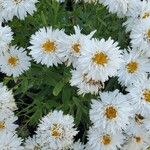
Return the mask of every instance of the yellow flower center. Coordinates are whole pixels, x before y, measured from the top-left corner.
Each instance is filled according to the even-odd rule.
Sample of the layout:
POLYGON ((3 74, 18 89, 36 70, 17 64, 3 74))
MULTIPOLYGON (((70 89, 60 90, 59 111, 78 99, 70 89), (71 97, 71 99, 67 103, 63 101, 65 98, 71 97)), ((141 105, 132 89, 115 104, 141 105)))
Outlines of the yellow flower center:
POLYGON ((145 101, 150 102, 150 90, 146 89, 143 94, 145 101))
POLYGON ((150 28, 147 32, 147 39, 150 40, 150 28))
POLYGON ((111 139, 110 135, 107 135, 107 134, 103 136, 102 139, 102 143, 105 145, 107 145, 111 143, 111 139))
POLYGON ((18 59, 17 57, 10 56, 8 59, 8 64, 14 67, 17 65, 18 59))
POLYGON ((142 19, 146 19, 146 18, 150 17, 150 12, 145 12, 143 16, 142 15, 142 19))
POLYGON ((135 121, 139 124, 143 124, 144 117, 140 114, 136 114, 135 117, 135 121))
POLYGON ((51 136, 53 136, 55 138, 60 138, 62 135, 62 129, 61 129, 59 124, 54 124, 51 130, 51 136))
POLYGON ((42 47, 44 51, 44 52, 48 53, 53 52, 56 50, 56 46, 55 42, 49 40, 45 42, 42 46, 42 47))
POLYGON ((35 146, 33 150, 40 150, 40 147, 39 146, 35 146))
POLYGON ((106 117, 109 119, 113 119, 117 117, 117 110, 112 106, 110 106, 106 108, 105 113, 106 117))
POLYGON ((99 65, 103 65, 103 67, 106 63, 107 65, 108 59, 108 57, 105 53, 101 52, 100 53, 96 53, 92 58, 93 62, 99 65))
POLYGON ((135 73, 137 71, 138 67, 138 63, 136 62, 135 62, 131 61, 133 62, 128 63, 126 67, 129 73, 135 73))
POLYGON ((72 48, 76 53, 80 53, 80 51, 81 45, 79 43, 75 43, 72 47, 72 48))
POLYGON ((140 143, 142 139, 140 139, 142 138, 138 136, 138 137, 135 136, 134 138, 136 143, 140 143))
POLYGON ((100 81, 92 80, 94 79, 89 79, 87 78, 87 74, 84 74, 83 76, 84 80, 87 84, 94 85, 96 85, 100 83, 100 81))
POLYGON ((14 0, 15 3, 18 4, 23 1, 21 0, 14 0))
POLYGON ((0 120, 0 130, 5 128, 5 122, 1 122, 0 120))

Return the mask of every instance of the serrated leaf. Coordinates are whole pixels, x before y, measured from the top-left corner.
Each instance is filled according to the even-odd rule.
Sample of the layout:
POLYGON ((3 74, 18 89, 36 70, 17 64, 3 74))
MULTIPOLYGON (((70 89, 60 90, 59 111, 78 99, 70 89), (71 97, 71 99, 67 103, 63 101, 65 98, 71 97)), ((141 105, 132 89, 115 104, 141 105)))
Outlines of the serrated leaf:
POLYGON ((58 96, 59 94, 62 90, 65 84, 65 83, 61 81, 59 82, 58 82, 54 88, 53 93, 54 96, 58 96))

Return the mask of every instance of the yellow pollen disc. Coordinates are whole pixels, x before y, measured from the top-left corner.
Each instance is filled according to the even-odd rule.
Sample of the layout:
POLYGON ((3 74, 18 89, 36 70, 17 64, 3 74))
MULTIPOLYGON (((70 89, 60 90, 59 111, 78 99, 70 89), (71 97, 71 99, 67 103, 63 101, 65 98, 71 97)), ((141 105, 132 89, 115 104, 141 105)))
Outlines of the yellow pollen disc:
POLYGON ((53 136, 55 138, 60 138, 62 135, 62 131, 61 133, 60 126, 58 124, 54 124, 51 130, 51 136, 53 136))
POLYGON ((150 12, 145 12, 143 16, 142 15, 142 19, 146 19, 146 18, 150 17, 150 12))
POLYGON ((108 60, 108 57, 105 53, 101 52, 100 53, 96 53, 92 58, 93 62, 99 65, 103 65, 107 64, 108 60))
POLYGON ((134 137, 136 142, 136 143, 140 143, 141 141, 141 137, 134 137))
POLYGON ((131 73, 135 73, 137 71, 138 67, 138 63, 136 62, 132 62, 128 63, 126 67, 128 72, 131 73))
POLYGON ((80 51, 81 45, 79 43, 75 43, 72 47, 72 48, 76 53, 80 53, 80 51))
POLYGON ((42 46, 42 47, 44 51, 44 52, 49 53, 50 52, 54 52, 56 50, 56 46, 55 42, 49 40, 45 42, 42 46))
POLYGON ((0 122, 0 129, 4 129, 5 127, 5 122, 0 122))
POLYGON ((150 28, 147 32, 147 39, 150 40, 150 28))
POLYGON ((102 138, 102 143, 105 145, 107 145, 111 143, 111 137, 108 135, 104 135, 102 138))
POLYGON ((140 114, 136 114, 135 117, 135 121, 139 124, 143 124, 144 117, 140 114))
POLYGON ((40 150, 39 146, 35 146, 33 150, 40 150))
POLYGON ((15 3, 18 4, 23 0, 14 0, 15 3))
POLYGON ((109 119, 113 119, 117 117, 117 110, 112 106, 110 106, 106 108, 105 113, 106 117, 109 119))
POLYGON ((17 57, 10 56, 8 59, 8 64, 14 67, 17 65, 18 59, 17 57))
POLYGON ((146 89, 143 94, 145 101, 150 102, 150 90, 146 89))

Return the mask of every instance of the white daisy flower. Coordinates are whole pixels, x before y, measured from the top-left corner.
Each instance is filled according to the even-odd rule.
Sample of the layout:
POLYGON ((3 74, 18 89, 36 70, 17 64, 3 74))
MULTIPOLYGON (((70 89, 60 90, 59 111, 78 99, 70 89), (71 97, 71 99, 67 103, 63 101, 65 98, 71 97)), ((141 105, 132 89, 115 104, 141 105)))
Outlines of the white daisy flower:
POLYGON ((134 49, 133 50, 129 49, 129 53, 126 51, 124 51, 123 58, 124 61, 121 66, 119 70, 118 71, 118 79, 121 84, 121 85, 126 86, 130 85, 136 81, 137 81, 141 80, 143 76, 147 75, 148 72, 150 72, 150 63, 148 57, 138 50, 134 49))
POLYGON ((79 96, 81 94, 85 95, 83 94, 89 93, 94 94, 98 94, 99 90, 102 90, 100 89, 104 88, 104 82, 103 84, 100 80, 96 80, 88 79, 86 74, 84 74, 81 70, 77 69, 78 70, 73 70, 71 71, 72 75, 72 77, 70 81, 71 86, 76 86, 78 88, 78 92, 79 96))
POLYGON ((150 55, 150 18, 148 19, 147 19, 143 21, 137 25, 133 28, 130 35, 132 46, 132 47, 136 47, 146 52, 149 57, 150 55))
POLYGON ((81 33, 81 28, 80 30, 79 26, 74 26, 75 34, 73 34, 68 37, 68 41, 66 41, 67 53, 66 59, 68 60, 68 64, 69 66, 72 62, 73 67, 76 67, 76 64, 78 59, 81 54, 82 46, 82 41, 86 39, 84 38, 91 39, 94 34, 95 34, 96 30, 92 32, 88 35, 85 35, 81 33))
POLYGON ((29 56, 27 56, 27 53, 24 48, 19 48, 15 46, 13 46, 9 48, 9 52, 7 53, 5 53, 5 55, 1 57, 0 68, 1 68, 1 72, 5 73, 9 76, 17 77, 22 74, 26 71, 28 70, 31 65, 30 60, 31 60, 29 56))
POLYGON ((116 75, 117 73, 117 69, 119 69, 122 61, 121 54, 121 53, 118 47, 117 48, 118 43, 116 42, 115 42, 109 38, 106 42, 104 39, 99 40, 95 39, 90 40, 86 40, 84 44, 83 43, 83 48, 81 51, 81 55, 78 60, 78 67, 83 73, 87 74, 87 77, 88 79, 99 80, 102 82, 104 82, 110 78, 108 77, 112 77, 116 75))
POLYGON ((15 116, 13 112, 7 109, 0 109, 0 136, 5 133, 8 132, 16 133, 15 132, 15 131, 18 126, 18 125, 15 124, 15 121, 18 119, 17 116, 15 116))
POLYGON ((20 137, 19 139, 17 135, 10 132, 3 134, 0 136, 0 149, 3 150, 23 150, 23 147, 21 146, 22 140, 20 137))
POLYGON ((135 126, 145 129, 150 132, 150 116, 142 115, 144 114, 139 113, 139 111, 135 110, 137 111, 134 110, 133 116, 130 120, 130 124, 129 127, 131 125, 134 129, 135 126))
POLYGON ((7 15, 10 20, 15 16, 22 20, 26 19, 24 18, 27 17, 28 14, 33 15, 33 14, 36 10, 36 6, 34 5, 39 1, 37 0, 2 0, 2 6, 5 10, 7 14, 7 15))
POLYGON ((27 138, 24 144, 24 150, 41 150, 41 147, 37 141, 37 139, 35 135, 31 138, 32 137, 27 138))
POLYGON ((140 113, 147 116, 150 114, 150 79, 147 79, 146 77, 144 78, 143 79, 143 80, 135 82, 134 83, 133 85, 128 87, 127 90, 129 93, 131 97, 131 101, 132 105, 135 110, 139 111, 139 113, 140 113))
POLYGON ((85 148, 85 146, 79 141, 78 141, 74 143, 71 149, 74 150, 84 150, 85 148))
POLYGON ((113 134, 110 132, 105 131, 105 129, 101 128, 95 128, 93 127, 89 129, 88 136, 87 150, 118 150, 118 148, 121 148, 121 144, 123 144, 124 140, 124 136, 120 133, 122 132, 117 132, 113 134))
POLYGON ((17 108, 14 97, 13 96, 12 91, 9 91, 5 85, 4 87, 2 83, 0 83, 0 109, 10 109, 12 111, 16 110, 17 108))
POLYGON ((74 120, 72 116, 68 115, 63 115, 63 112, 61 111, 55 111, 50 113, 42 119, 40 124, 39 125, 37 132, 37 138, 38 136, 42 143, 38 143, 42 146, 48 149, 59 150, 66 149, 64 148, 69 148, 73 143, 73 139, 74 137, 77 133, 76 129, 74 127, 74 120), (43 142, 44 140, 44 145, 46 146, 43 146, 43 142))
POLYGON ((5 54, 5 52, 8 48, 8 46, 12 40, 13 39, 12 34, 13 36, 13 33, 10 27, 8 26, 4 26, 4 28, 1 24, 0 26, 0 55, 2 55, 3 51, 5 54))
POLYGON ((118 131, 120 132, 122 129, 126 129, 128 123, 129 125, 130 121, 129 123, 129 118, 132 114, 132 110, 131 107, 129 103, 126 95, 124 95, 117 90, 113 91, 115 92, 106 92, 100 93, 100 98, 97 100, 92 100, 92 103, 90 113, 90 118, 94 126, 101 128, 101 127, 110 132, 116 133, 114 132, 118 131))
POLYGON ((31 51, 30 53, 35 61, 38 63, 44 64, 48 66, 47 67, 55 65, 56 67, 58 64, 62 64, 63 61, 64 63, 64 58, 66 54, 66 48, 63 43, 63 41, 67 40, 67 36, 64 32, 63 30, 57 30, 59 29, 53 30, 51 26, 50 28, 42 28, 33 35, 31 37, 31 41, 30 39, 31 46, 28 48, 32 50, 31 51))
POLYGON ((103 4, 103 5, 107 7, 110 13, 118 13, 116 14, 120 17, 124 17, 126 15, 128 8, 129 0, 99 0, 99 2, 103 4))
POLYGON ((127 21, 122 25, 126 26, 126 30, 127 32, 132 30, 135 26, 144 20, 150 17, 150 2, 148 1, 147 1, 134 0, 130 1, 127 14, 126 13, 127 19, 127 21))
POLYGON ((0 22, 3 22, 8 19, 7 16, 7 14, 5 10, 2 5, 3 1, 4 0, 1 0, 0 3, 0 15, 1 13, 0 18, 0 22))
POLYGON ((126 144, 124 145, 123 150, 134 150, 132 149, 137 150, 146 150, 147 147, 148 149, 150 138, 150 136, 148 135, 146 130, 142 128, 135 126, 131 127, 130 125, 128 132, 126 133, 128 136, 128 140, 126 144))

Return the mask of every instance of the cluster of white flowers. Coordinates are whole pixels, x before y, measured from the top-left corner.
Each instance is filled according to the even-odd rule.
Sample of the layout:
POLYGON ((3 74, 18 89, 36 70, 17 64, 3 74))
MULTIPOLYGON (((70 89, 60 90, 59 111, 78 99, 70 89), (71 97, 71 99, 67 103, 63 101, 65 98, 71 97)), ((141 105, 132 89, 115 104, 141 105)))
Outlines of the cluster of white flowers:
POLYGON ((33 15, 33 14, 36 10, 36 6, 34 5, 39 1, 37 0, 0 0, 0 22, 8 21, 13 19, 14 15, 15 16, 21 20, 24 20, 25 18, 28 14, 33 15))
MULTIPOLYGON (((63 63, 67 66, 72 66, 71 74, 70 85, 78 88, 78 94, 84 95, 88 93, 99 95, 98 99, 93 99, 90 111, 90 119, 92 124, 88 132, 88 142, 85 146, 79 142, 74 142, 74 138, 78 133, 75 127, 74 120, 71 115, 64 115, 62 111, 54 111, 42 118, 35 135, 27 139, 24 145, 24 150, 64 150, 66 149, 81 150, 85 149, 90 150, 115 150, 119 149, 126 150, 146 150, 150 145, 150 77, 149 79, 150 68, 150 1, 130 0, 100 0, 99 2, 108 8, 110 12, 115 13, 120 17, 127 17, 127 21, 122 25, 126 27, 126 32, 130 32, 131 46, 127 49, 121 50, 118 43, 111 39, 99 39, 93 38, 96 31, 93 31, 87 35, 83 34, 78 26, 74 26, 75 34, 67 35, 63 29, 54 29, 51 27, 44 27, 31 36, 29 49, 29 53, 35 62, 50 67, 57 66, 63 63), (117 90, 110 92, 104 92, 105 84, 111 77, 117 77, 121 86, 125 87, 126 95, 117 90)), ((31 65, 31 60, 24 48, 19 48, 16 46, 10 46, 13 39, 13 34, 10 27, 0 25, 0 71, 10 76, 17 77, 27 70, 31 65)), ((21 150, 21 145, 22 140, 16 136, 16 129, 17 125, 14 123, 17 119, 13 112, 16 108, 12 93, 4 86, 0 84, 0 149, 21 150)), ((36 9, 35 4, 38 0, 0 0, 1 21, 10 20, 15 16, 21 19, 25 18, 27 13, 32 14, 36 9), (15 5, 10 10, 9 5, 15 5), (29 8, 24 7, 29 5, 29 8)))
POLYGON ((22 145, 21 147, 22 139, 17 136, 16 132, 16 128, 19 126, 14 123, 16 122, 18 118, 15 115, 13 111, 14 111, 18 108, 17 107, 15 103, 15 100, 14 100, 12 92, 8 90, 6 86, 2 86, 4 85, 1 83, 0 84, 0 149, 3 150, 23 150, 23 149, 22 145))
POLYGON ((150 145, 150 124, 149 126, 150 120, 149 116, 150 106, 148 99, 149 95, 148 90, 144 90, 149 88, 145 85, 146 86, 140 85, 144 88, 139 90, 139 87, 132 87, 130 90, 129 94, 125 95, 124 95, 117 90, 116 90, 112 92, 104 92, 100 93, 100 96, 98 100, 92 100, 91 108, 90 113, 90 118, 92 123, 92 127, 90 129, 88 133, 88 138, 87 149, 90 150, 115 150, 119 149, 124 150, 146 150, 150 145), (140 96, 138 92, 142 92, 140 96))
POLYGON ((69 115, 64 115, 62 111, 57 111, 55 110, 44 117, 41 120, 35 135, 31 138, 30 136, 23 144, 23 140, 17 136, 16 132, 16 128, 19 126, 16 123, 19 117, 15 116, 14 111, 18 109, 17 108, 12 92, 7 89, 8 88, 1 83, 0 84, 0 149, 3 150, 60 150, 64 149, 77 150, 83 150, 84 146, 80 141, 74 142, 74 137, 77 135, 78 131, 76 130, 73 117, 69 115))
POLYGON ((11 46, 11 42, 13 39, 13 32, 12 32, 10 27, 6 26, 2 27, 4 26, 0 25, 0 61, 0 71, 7 74, 9 76, 17 77, 23 73, 24 71, 28 70, 31 65, 30 60, 31 60, 29 56, 27 56, 27 53, 24 48, 19 48, 15 45, 16 46, 11 46))

